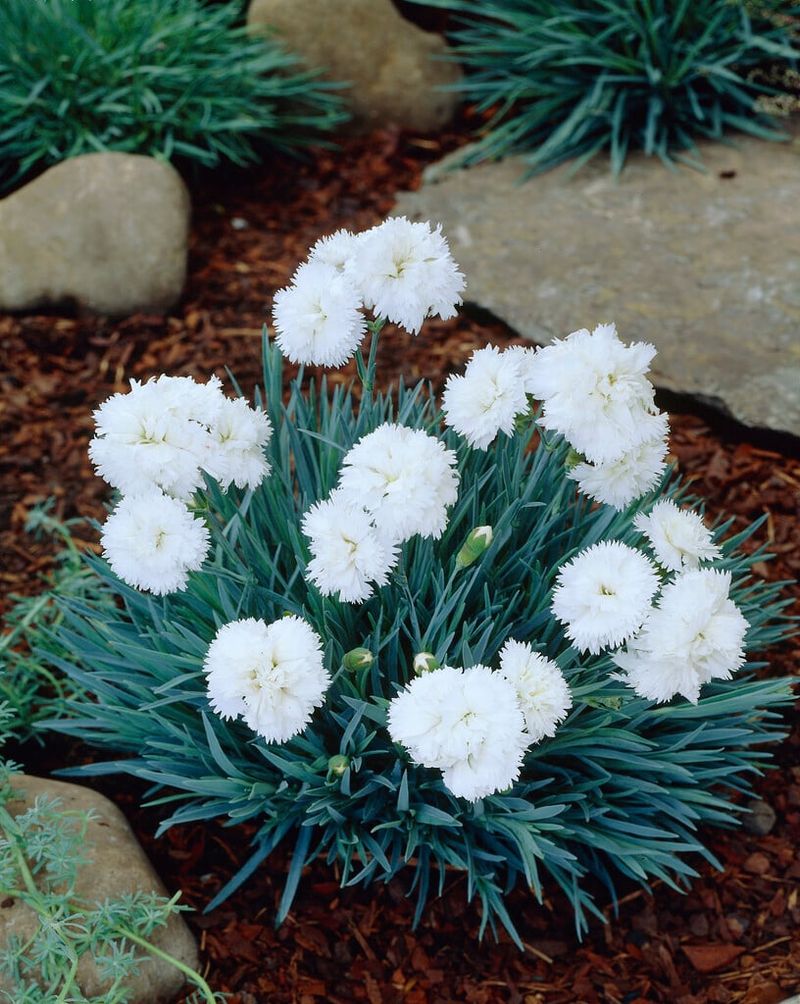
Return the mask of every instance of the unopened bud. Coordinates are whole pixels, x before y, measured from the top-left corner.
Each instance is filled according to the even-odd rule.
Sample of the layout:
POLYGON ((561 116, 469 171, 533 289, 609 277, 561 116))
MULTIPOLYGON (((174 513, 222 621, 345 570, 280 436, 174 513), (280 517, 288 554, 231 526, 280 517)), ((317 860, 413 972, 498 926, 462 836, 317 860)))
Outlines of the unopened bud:
POLYGON ((470 533, 456 558, 456 568, 465 568, 472 564, 486 551, 493 541, 493 531, 491 526, 487 525, 474 528, 470 533))
POLYGON ((430 652, 420 652, 415 655, 413 661, 413 666, 414 672, 418 675, 440 668, 440 663, 436 658, 434 654, 430 652))
POLYGON ((340 778, 350 766, 350 758, 345 755, 340 754, 329 757, 328 766, 329 772, 340 778))
POLYGON ((372 664, 373 660, 373 654, 367 649, 363 647, 356 647, 345 654, 343 658, 343 664, 345 668, 351 671, 355 671, 366 668, 372 664))
POLYGON ((585 462, 586 458, 583 454, 571 447, 570 448, 565 459, 565 467, 567 471, 571 471, 573 469, 579 464, 585 462))

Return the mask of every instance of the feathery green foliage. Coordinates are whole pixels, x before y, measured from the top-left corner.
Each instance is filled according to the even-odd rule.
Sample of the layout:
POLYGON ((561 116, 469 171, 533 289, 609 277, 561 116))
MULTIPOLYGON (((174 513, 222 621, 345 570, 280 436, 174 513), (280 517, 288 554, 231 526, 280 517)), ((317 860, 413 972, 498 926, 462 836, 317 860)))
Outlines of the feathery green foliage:
MULTIPOLYGON (((761 745, 781 735, 781 709, 792 701, 789 680, 757 679, 752 661, 730 681, 708 684, 698 706, 681 701, 655 707, 612 676, 610 656, 578 657, 549 611, 557 568, 578 551, 605 537, 634 542, 633 509, 623 513, 591 505, 563 475, 567 445, 529 449, 531 433, 501 438, 489 453, 471 449, 451 431, 440 433, 440 413, 425 385, 355 402, 350 390, 297 376, 284 402, 281 353, 265 340, 263 403, 276 429, 268 448, 272 472, 255 491, 222 493, 212 481, 200 498, 214 538, 213 555, 184 591, 161 599, 142 594, 118 581, 102 560, 91 558, 99 595, 111 588, 122 603, 112 616, 89 597, 65 599, 59 639, 73 654, 51 660, 94 700, 77 699, 55 728, 112 751, 113 759, 76 770, 92 774, 124 772, 152 783, 151 799, 169 814, 162 826, 215 818, 259 822, 252 858, 214 901, 221 901, 284 840, 295 846, 278 917, 287 915, 304 865, 320 852, 341 865, 343 885, 389 878, 408 868, 419 919, 430 893, 451 866, 467 873, 467 896, 481 899, 484 924, 499 921, 517 937, 502 895, 520 881, 541 898, 544 879, 555 880, 572 904, 579 933, 598 909, 585 881, 591 874, 605 881, 612 898, 620 875, 646 884, 656 878, 681 888, 694 873, 693 855, 715 860, 703 844, 703 825, 735 826, 740 810, 730 801, 769 760, 761 745), (569 682, 576 705, 555 736, 529 749, 520 781, 509 791, 467 804, 445 789, 439 773, 413 765, 385 730, 387 703, 410 677, 413 654, 426 650, 450 665, 490 664, 508 636, 534 642, 558 662, 569 682), (392 416, 403 424, 436 432, 458 453, 462 487, 443 538, 410 540, 390 583, 361 605, 324 598, 303 576, 308 550, 299 528, 301 513, 333 488, 343 454, 356 440, 392 416), (239 722, 222 722, 210 709, 201 665, 218 626, 242 617, 278 618, 287 612, 303 616, 322 637, 334 679, 325 704, 302 734, 280 746, 268 744, 239 722), (473 527, 492 525, 493 542, 468 568, 457 556, 473 527), (346 669, 343 656, 359 646, 374 654, 372 664, 346 669)), ((747 568, 764 555, 739 552, 744 533, 724 539, 722 566, 733 571, 734 597, 750 623, 747 651, 760 652, 788 633, 778 586, 752 580, 747 568)))
POLYGON ((578 166, 603 150, 609 154, 613 172, 621 171, 629 150, 637 147, 666 161, 685 157, 680 151, 694 151, 696 137, 721 137, 725 130, 738 130, 766 138, 787 138, 755 105, 760 95, 777 93, 775 88, 750 76, 752 70, 769 62, 795 63, 800 51, 793 47, 786 15, 797 5, 781 0, 755 10, 738 0, 539 0, 425 0, 455 13, 454 55, 467 71, 460 90, 480 109, 496 109, 486 132, 470 150, 468 160, 494 159, 511 153, 523 154, 533 173, 576 157, 578 166))
POLYGON ((240 165, 256 161, 264 147, 287 149, 315 142, 346 118, 335 87, 300 69, 295 59, 270 40, 251 37, 238 21, 241 9, 237 2, 210 7, 197 0, 4 0, 0 8, 0 188, 14 184, 31 172, 80 154, 111 150, 147 154, 170 160, 178 158, 212 168, 225 160, 240 165))
MULTIPOLYGON (((153 893, 136 892, 113 900, 86 902, 76 896, 76 879, 85 862, 85 833, 91 814, 62 809, 59 799, 40 797, 22 813, 11 813, 7 805, 24 794, 24 785, 11 783, 20 770, 14 763, 0 757, 0 898, 21 902, 36 914, 40 924, 34 936, 23 941, 11 931, 0 951, 0 999, 15 1004, 55 1004, 68 1001, 78 1004, 127 1004, 131 997, 129 982, 148 952, 176 966, 198 989, 196 1000, 214 1004, 217 998, 200 975, 150 942, 151 935, 184 908, 178 904, 179 894, 170 899, 153 893), (85 997, 77 982, 78 963, 86 955, 96 963, 98 975, 108 983, 102 996, 85 997)), ((0 748, 16 730, 13 708, 0 702, 0 748)))
POLYGON ((64 544, 57 556, 55 568, 43 592, 29 596, 9 597, 15 602, 4 618, 4 630, 0 637, 0 698, 13 714, 5 724, 8 734, 17 740, 42 739, 34 727, 40 719, 57 717, 64 714, 66 697, 75 694, 75 687, 63 674, 50 672, 46 664, 46 652, 61 655, 67 654, 54 632, 61 620, 58 598, 79 597, 89 592, 100 610, 114 608, 115 599, 112 591, 107 590, 104 598, 98 593, 97 580, 83 560, 82 554, 72 536, 72 529, 79 520, 61 521, 51 514, 54 499, 32 508, 24 529, 35 537, 47 534, 64 544))

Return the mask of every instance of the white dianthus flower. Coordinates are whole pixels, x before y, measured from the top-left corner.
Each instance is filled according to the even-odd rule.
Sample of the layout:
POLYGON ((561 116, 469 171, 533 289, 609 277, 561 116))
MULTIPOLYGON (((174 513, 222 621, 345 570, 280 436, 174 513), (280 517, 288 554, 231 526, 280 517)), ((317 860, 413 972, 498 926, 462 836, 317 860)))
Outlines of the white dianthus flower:
POLYGON ((443 397, 442 408, 448 425, 464 436, 473 447, 485 451, 500 431, 509 436, 513 435, 516 416, 528 410, 524 373, 524 358, 521 353, 509 350, 501 353, 495 346, 489 345, 473 353, 463 375, 452 375, 448 378, 443 397))
POLYGON ((557 726, 566 716, 573 703, 569 686, 559 666, 553 661, 535 652, 529 644, 509 639, 500 651, 500 673, 514 688, 525 719, 527 731, 533 743, 555 735, 557 726))
POLYGON ((508 787, 518 778, 524 752, 531 738, 524 731, 525 722, 514 688, 506 679, 481 664, 463 670, 445 666, 417 677, 390 702, 388 716, 388 729, 392 739, 406 748, 416 763, 442 771, 444 784, 456 795, 472 801, 508 787))
POLYGON ((264 449, 271 437, 272 431, 271 424, 266 414, 258 408, 251 408, 244 398, 230 399, 222 396, 210 421, 210 430, 207 453, 203 459, 203 469, 225 489, 233 482, 240 488, 255 488, 269 472, 269 464, 264 454, 264 449))
POLYGON ((95 412, 96 433, 89 446, 89 455, 99 475, 124 494, 135 493, 154 486, 179 499, 188 499, 203 483, 199 463, 207 447, 207 429, 201 424, 200 416, 215 411, 222 396, 219 380, 213 377, 207 384, 199 384, 187 377, 162 376, 143 384, 132 379, 130 392, 113 394, 95 412))
POLYGON ((646 376, 656 349, 647 343, 625 344, 618 338, 614 324, 598 325, 592 333, 584 328, 536 352, 529 365, 529 391, 542 402, 541 426, 563 435, 576 450, 593 463, 607 463, 660 435, 659 417, 654 402, 654 388, 646 376))
POLYGON ((655 504, 649 514, 639 512, 634 519, 635 527, 645 534, 653 548, 657 561, 663 568, 678 572, 683 568, 696 568, 701 560, 711 561, 720 557, 720 549, 713 543, 712 536, 698 513, 681 509, 670 500, 661 500, 655 504))
POLYGON ((398 557, 397 548, 379 535, 369 514, 361 507, 347 504, 340 491, 334 491, 329 499, 317 503, 303 516, 302 531, 309 539, 312 558, 307 567, 308 578, 317 586, 323 595, 338 595, 343 602, 361 602, 373 594, 373 583, 379 586, 385 585, 398 557))
POLYGON ((271 435, 270 421, 260 410, 252 409, 244 399, 227 399, 223 393, 219 379, 215 377, 202 385, 187 377, 169 377, 163 375, 144 384, 132 381, 129 393, 113 395, 95 411, 96 433, 90 444, 89 453, 97 471, 106 481, 126 495, 155 487, 175 498, 186 500, 204 484, 202 471, 206 471, 226 488, 234 481, 239 487, 255 487, 270 469, 262 452, 271 435))
POLYGON ((290 285, 275 294, 273 306, 273 321, 276 332, 276 341, 282 353, 294 363, 339 367, 352 357, 363 338, 366 328, 366 320, 361 310, 363 305, 361 296, 355 285, 333 265, 312 260, 298 267, 290 285))
POLYGON ((517 363, 523 388, 526 395, 534 395, 533 388, 535 376, 535 357, 537 352, 536 348, 515 345, 505 349, 503 355, 517 363))
MULTIPOLYGON (((650 491, 656 486, 666 470, 667 442, 662 434, 656 439, 639 444, 613 461, 598 464, 580 463, 568 471, 568 477, 577 482, 580 490, 594 500, 609 505, 618 510, 623 510, 633 501, 650 491)), ((667 430, 667 415, 658 415, 659 423, 665 434, 667 430)))
POLYGON ((340 273, 344 272, 350 262, 354 259, 361 235, 354 234, 346 229, 339 229, 334 233, 318 240, 309 251, 309 261, 315 261, 334 268, 340 273))
POLYGON ((176 592, 186 587, 189 572, 200 569, 208 551, 209 535, 206 525, 191 514, 184 503, 165 495, 157 489, 150 488, 133 495, 123 497, 104 525, 101 538, 104 555, 117 576, 131 586, 160 595, 176 592))
POLYGON ((389 423, 385 423, 358 441, 344 457, 339 482, 343 497, 350 505, 363 507, 371 514, 379 533, 391 541, 399 543, 417 534, 426 537, 439 538, 447 525, 447 510, 457 499, 459 478, 455 453, 447 449, 441 441, 423 431, 389 423))
POLYGON ((559 570, 552 602, 552 611, 557 620, 566 625, 567 636, 579 651, 597 654, 604 648, 620 645, 638 631, 650 612, 652 599, 658 588, 659 580, 654 566, 644 554, 618 541, 603 541, 581 552, 559 570))
POLYGON ((392 218, 360 235, 355 255, 348 264, 347 273, 362 292, 365 305, 374 310, 376 316, 385 317, 416 335, 426 318, 435 315, 445 319, 454 316, 464 287, 464 278, 453 259, 440 227, 433 229, 428 222, 411 222, 404 217, 392 218))
POLYGON ((729 595, 731 574, 713 569, 696 569, 681 573, 665 586, 657 603, 639 635, 628 642, 626 650, 617 653, 613 659, 626 674, 628 682, 640 696, 659 702, 667 702, 678 693, 695 704, 698 700, 701 686, 713 679, 728 679, 744 662, 743 644, 748 623, 729 595))
POLYGON ((269 742, 284 742, 302 731, 309 722, 314 709, 323 705, 331 677, 324 666, 321 638, 304 619, 292 615, 268 624, 261 620, 248 618, 229 623, 219 629, 208 650, 204 663, 209 701, 214 711, 225 719, 241 717, 250 728, 269 742))

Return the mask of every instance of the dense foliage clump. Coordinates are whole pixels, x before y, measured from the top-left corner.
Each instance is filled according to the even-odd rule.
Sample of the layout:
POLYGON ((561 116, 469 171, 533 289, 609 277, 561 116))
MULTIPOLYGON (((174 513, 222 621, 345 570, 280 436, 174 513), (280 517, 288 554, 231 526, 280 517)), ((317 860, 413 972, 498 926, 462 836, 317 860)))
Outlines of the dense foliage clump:
POLYGON ((31 172, 76 155, 108 150, 145 154, 213 167, 226 160, 239 165, 255 161, 265 148, 291 148, 317 141, 345 118, 335 88, 297 67, 296 59, 270 40, 250 37, 238 21, 241 11, 238 2, 209 6, 198 0, 5 0, 0 7, 0 186, 10 186, 31 172))
POLYGON ((783 0, 766 4, 746 4, 736 0, 539 0, 428 0, 431 4, 454 11, 452 35, 456 57, 467 71, 461 87, 466 98, 482 110, 493 109, 489 126, 469 155, 473 161, 520 152, 535 172, 574 157, 584 161, 603 151, 609 153, 613 171, 621 170, 629 150, 638 148, 667 160, 692 154, 697 137, 719 137, 727 130, 737 130, 768 138, 781 138, 780 130, 763 112, 770 106, 758 100, 784 90, 756 70, 768 64, 795 65, 799 53, 790 34, 797 5, 783 0))

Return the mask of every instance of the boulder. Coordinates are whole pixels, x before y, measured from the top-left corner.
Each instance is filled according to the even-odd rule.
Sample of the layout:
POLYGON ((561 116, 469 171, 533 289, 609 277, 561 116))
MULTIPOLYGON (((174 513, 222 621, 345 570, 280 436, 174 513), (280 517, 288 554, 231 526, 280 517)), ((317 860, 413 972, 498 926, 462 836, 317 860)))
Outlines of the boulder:
POLYGON ((524 181, 525 163, 517 157, 469 168, 435 169, 418 192, 399 194, 394 213, 440 222, 467 280, 466 301, 506 322, 516 333, 540 343, 601 322, 615 321, 624 341, 647 340, 658 348, 652 372, 656 385, 718 408, 745 424, 800 436, 800 138, 780 144, 737 135, 731 144, 699 143, 703 171, 680 165, 668 170, 657 158, 633 153, 619 179, 611 175, 608 162, 600 156, 575 173, 570 163, 524 181))
MULTIPOLYGON (((91 810, 95 816, 87 825, 84 847, 86 862, 79 871, 75 891, 76 897, 92 902, 117 899, 122 895, 140 890, 166 896, 166 892, 120 810, 105 797, 85 787, 27 775, 12 776, 12 785, 19 795, 5 806, 12 815, 19 815, 33 805, 38 797, 57 798, 64 811, 83 813, 91 810)), ((135 975, 128 984, 131 1004, 166 1004, 174 1000, 184 984, 184 975, 170 964, 142 951, 143 959, 135 975)), ((157 928, 150 938, 154 945, 192 968, 197 968, 198 958, 195 941, 182 917, 174 914, 165 927, 157 928)), ((5 899, 0 905, 0 947, 5 947, 8 937, 14 936, 25 941, 37 931, 38 918, 30 908, 18 900, 5 899)), ((107 988, 98 974, 94 961, 87 955, 81 956, 76 979, 86 997, 102 997, 107 988)), ((7 984, 7 977, 0 975, 0 997, 15 989, 7 984)))
POLYGON ((401 16, 391 0, 252 0, 248 14, 248 23, 254 31, 272 33, 310 69, 323 69, 328 79, 345 82, 351 85, 344 95, 350 106, 355 127, 366 129, 391 123, 414 131, 427 132, 439 129, 449 121, 460 98, 454 93, 439 89, 460 80, 460 69, 453 62, 440 58, 448 54, 449 48, 441 36, 422 30, 401 16))
POLYGON ((0 202, 0 310, 25 311, 70 304, 102 314, 121 315, 136 312, 164 312, 178 301, 185 281, 190 204, 187 189, 177 172, 169 164, 144 156, 110 152, 84 155, 63 161, 0 202))

